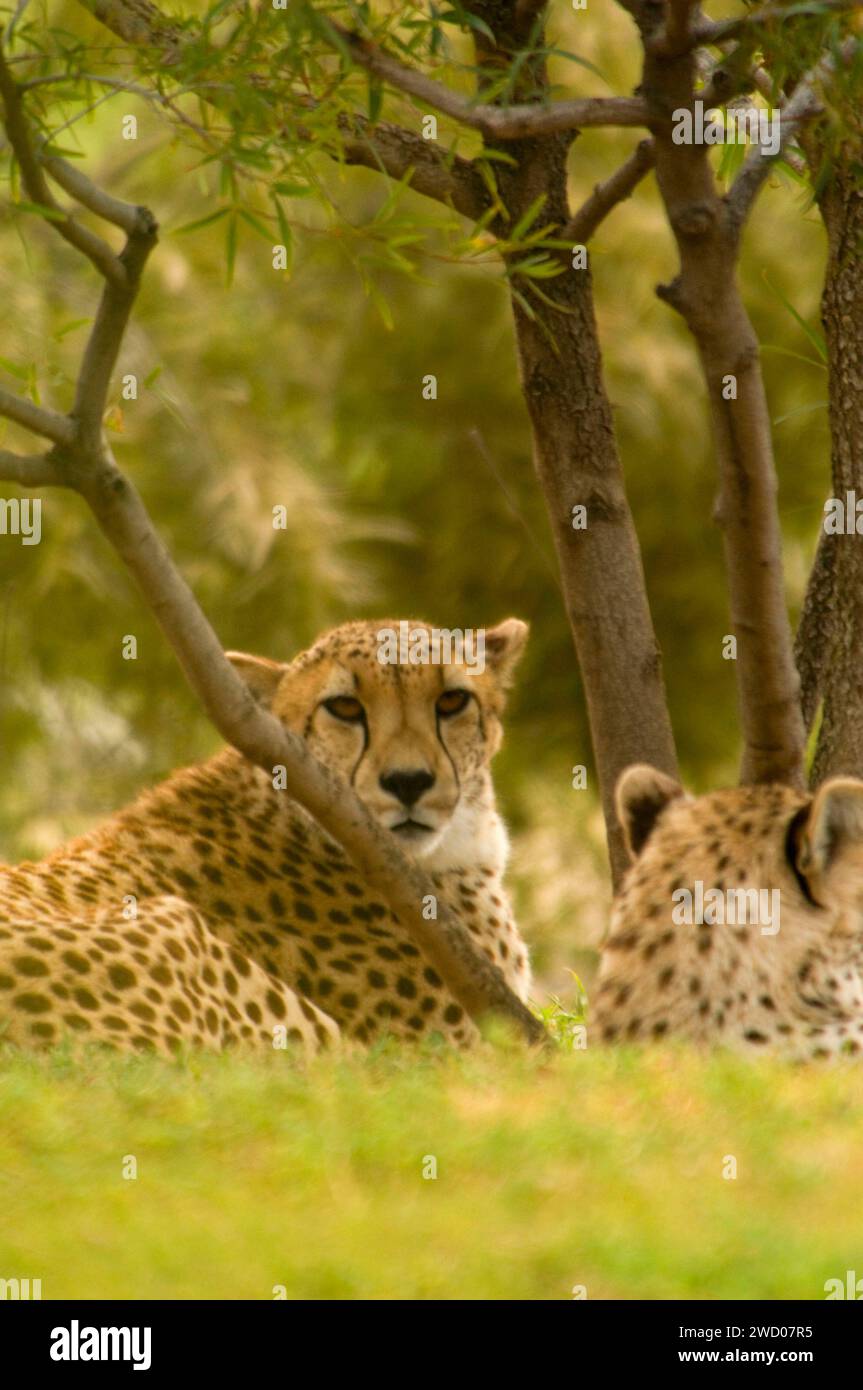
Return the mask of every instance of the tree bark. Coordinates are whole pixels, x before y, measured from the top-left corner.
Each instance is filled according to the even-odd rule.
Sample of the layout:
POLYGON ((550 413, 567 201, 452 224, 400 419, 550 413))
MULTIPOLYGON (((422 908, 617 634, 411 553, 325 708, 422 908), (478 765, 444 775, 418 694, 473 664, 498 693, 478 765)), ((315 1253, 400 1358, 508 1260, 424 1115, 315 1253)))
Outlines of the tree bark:
MULTIPOLYGON (((619 774, 634 762, 647 762, 676 778, 677 760, 666 697, 661 655, 651 617, 639 544, 628 502, 602 368, 590 269, 567 268, 556 278, 541 281, 544 300, 530 294, 530 280, 519 276, 517 255, 507 267, 517 294, 512 301, 520 379, 532 427, 534 464, 545 501, 561 573, 563 595, 584 688, 598 782, 606 826, 613 887, 617 889, 630 861, 613 800, 619 774), (586 528, 573 528, 573 506, 586 507, 586 528), (532 318, 518 296, 531 302, 532 318)), ((566 162, 572 134, 560 133, 515 141, 495 140, 492 145, 516 162, 496 165, 499 192, 513 226, 539 195, 546 198, 538 219, 565 229, 570 223, 566 162)), ((496 45, 481 37, 476 41, 479 64, 486 70, 509 64, 515 52, 526 45, 533 20, 509 0, 480 0, 473 8, 495 33, 496 45)), ((546 80, 542 61, 525 70, 525 87, 542 90, 546 80)))
POLYGON ((823 677, 832 655, 835 624, 835 606, 837 602, 837 537, 821 529, 795 636, 794 656, 800 679, 800 698, 804 729, 809 736, 821 706, 823 677))
MULTIPOLYGON (((863 536, 856 534, 826 534, 822 532, 798 632, 798 660, 802 668, 808 709, 814 715, 820 695, 822 718, 811 774, 812 786, 839 774, 863 777, 863 536)), ((828 256, 821 308, 827 351, 832 483, 833 495, 844 503, 850 491, 863 501, 863 176, 863 140, 857 137, 847 142, 834 162, 831 176, 818 199, 828 238, 828 256)))

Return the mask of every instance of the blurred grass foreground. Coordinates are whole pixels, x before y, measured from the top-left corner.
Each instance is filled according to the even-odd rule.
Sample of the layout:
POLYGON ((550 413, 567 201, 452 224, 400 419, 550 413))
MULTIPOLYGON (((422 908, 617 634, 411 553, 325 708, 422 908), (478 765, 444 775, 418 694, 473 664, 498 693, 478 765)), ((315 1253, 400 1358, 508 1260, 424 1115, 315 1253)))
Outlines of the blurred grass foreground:
POLYGON ((73 1064, 67 1057, 5 1059, 0 1080, 0 1276, 42 1279, 42 1298, 245 1299, 822 1299, 826 1281, 860 1267, 863 1227, 859 1189, 862 1097, 855 1067, 803 1068, 678 1051, 563 1052, 545 1061, 498 1044, 469 1055, 385 1050, 362 1060, 322 1059, 305 1069, 286 1058, 198 1057, 178 1063, 103 1055, 73 1064))

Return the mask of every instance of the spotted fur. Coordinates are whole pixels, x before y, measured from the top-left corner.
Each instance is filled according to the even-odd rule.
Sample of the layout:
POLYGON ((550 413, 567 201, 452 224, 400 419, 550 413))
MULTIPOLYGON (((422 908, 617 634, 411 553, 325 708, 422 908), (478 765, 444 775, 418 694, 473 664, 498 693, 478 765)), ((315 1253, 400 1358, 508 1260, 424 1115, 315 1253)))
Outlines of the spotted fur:
MULTIPOLYGON (((286 1038, 313 1051, 342 1035, 367 1043, 388 1034, 411 1040, 436 1032, 458 1045, 471 1041, 475 1028, 406 931, 332 840, 267 774, 227 749, 205 763, 179 772, 101 826, 40 863, 0 869, 0 1037, 23 1046, 54 1044, 66 1037, 171 1053, 186 1045, 220 1049, 236 1042, 270 1047, 286 1038)), ((485 671, 457 665, 383 665, 377 660, 379 628, 398 623, 352 623, 333 630, 288 665, 233 652, 231 659, 254 691, 330 768, 349 782, 370 811, 431 874, 441 899, 455 909, 481 948, 523 1000, 530 984, 527 954, 502 887, 508 839, 496 810, 489 765, 500 744, 504 692, 526 637, 526 625, 513 619, 486 633, 485 671)))
POLYGON ((648 766, 625 771, 618 788, 618 809, 634 859, 615 904, 602 956, 595 1005, 595 1027, 605 1043, 681 1037, 697 1043, 804 1058, 859 1052, 863 1046, 863 782, 834 778, 810 798, 780 786, 747 787, 691 799, 670 779, 648 766), (680 922, 681 889, 694 893, 698 882, 725 895, 745 890, 778 895, 761 901, 779 909, 778 928, 766 918, 727 922, 680 922))

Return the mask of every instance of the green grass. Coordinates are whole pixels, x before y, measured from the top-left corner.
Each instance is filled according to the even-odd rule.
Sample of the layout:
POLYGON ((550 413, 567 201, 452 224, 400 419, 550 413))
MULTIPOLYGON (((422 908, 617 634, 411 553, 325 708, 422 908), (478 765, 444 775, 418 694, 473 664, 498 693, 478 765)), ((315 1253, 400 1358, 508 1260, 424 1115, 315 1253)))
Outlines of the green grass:
POLYGON ((274 1286, 285 1285, 288 1298, 569 1299, 573 1285, 586 1284, 589 1298, 824 1298, 823 1281, 863 1267, 863 1211, 859 1191, 863 1098, 860 1067, 800 1068, 678 1051, 563 1052, 542 1060, 502 1046, 467 1055, 389 1051, 359 1060, 322 1060, 307 1068, 284 1058, 198 1057, 179 1063, 109 1056, 0 1059, 0 1277, 42 1278, 43 1298, 272 1298, 274 1286), (122 1179, 123 1158, 137 1158, 137 1180, 122 1179), (737 1159, 737 1180, 722 1179, 725 1155, 737 1159), (421 1176, 426 1155, 437 1160, 436 1181, 421 1176))

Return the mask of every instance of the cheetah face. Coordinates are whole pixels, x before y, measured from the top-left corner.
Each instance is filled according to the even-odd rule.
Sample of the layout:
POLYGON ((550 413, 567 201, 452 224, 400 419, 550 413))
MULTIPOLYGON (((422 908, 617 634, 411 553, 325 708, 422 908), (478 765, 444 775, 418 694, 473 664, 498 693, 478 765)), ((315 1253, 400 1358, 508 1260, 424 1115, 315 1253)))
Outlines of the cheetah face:
MULTIPOLYGON (((444 842, 476 840, 478 822, 494 814, 489 765, 500 744, 504 694, 527 637, 527 625, 515 618, 484 632, 484 663, 382 661, 381 632, 400 629, 397 621, 350 623, 333 630, 287 665, 235 652, 227 655, 252 689, 291 730, 304 738, 318 759, 349 783, 373 816, 417 858, 438 857, 444 842)), ((434 632, 427 624, 410 621, 410 631, 434 632)))

